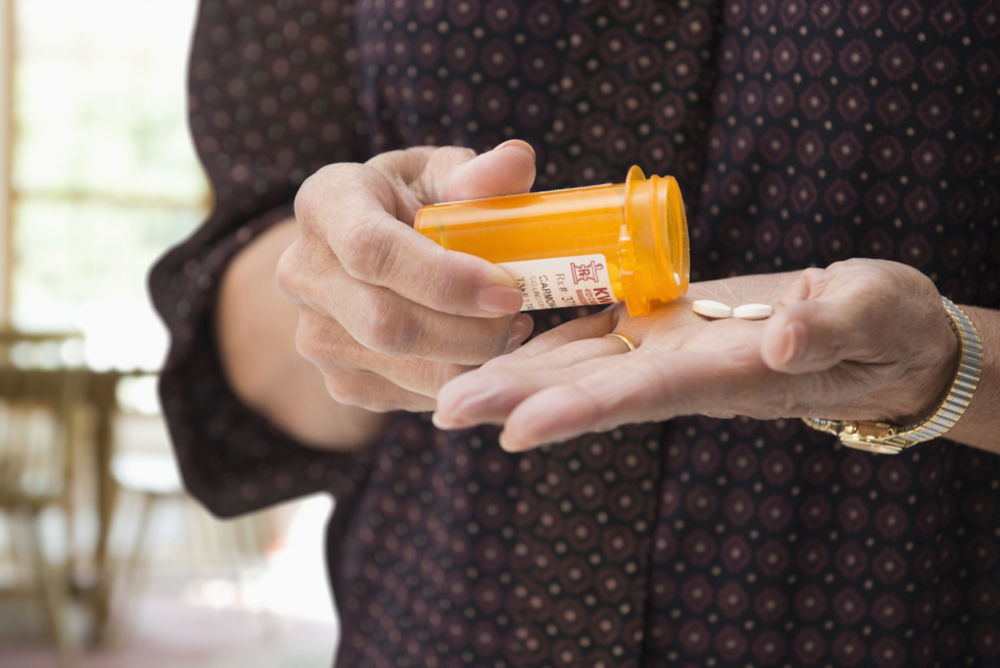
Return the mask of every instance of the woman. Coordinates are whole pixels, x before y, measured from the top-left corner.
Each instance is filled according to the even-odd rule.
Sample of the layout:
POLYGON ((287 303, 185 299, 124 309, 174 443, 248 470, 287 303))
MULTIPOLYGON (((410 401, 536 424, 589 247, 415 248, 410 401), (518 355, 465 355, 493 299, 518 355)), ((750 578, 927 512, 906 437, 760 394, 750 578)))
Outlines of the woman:
POLYGON ((996 487, 997 370, 1000 240, 997 213, 997 7, 993 4, 734 2, 444 3, 206 2, 201 7, 192 60, 192 130, 218 200, 213 216, 195 236, 163 259, 152 274, 153 294, 174 338, 161 389, 187 485, 211 510, 228 516, 322 489, 338 498, 327 541, 331 580, 343 627, 337 665, 931 665, 988 664, 999 652, 996 487), (692 250, 691 295, 778 306, 768 322, 703 321, 681 301, 639 320, 611 311, 541 311, 529 320, 510 276, 481 260, 444 251, 408 228, 417 207, 430 202, 621 180, 632 163, 678 178, 687 204, 692 250), (960 303, 985 349, 977 391, 948 436, 984 451, 937 439, 885 458, 847 448, 798 417, 919 423, 936 410, 970 344, 957 337, 939 294, 960 303))

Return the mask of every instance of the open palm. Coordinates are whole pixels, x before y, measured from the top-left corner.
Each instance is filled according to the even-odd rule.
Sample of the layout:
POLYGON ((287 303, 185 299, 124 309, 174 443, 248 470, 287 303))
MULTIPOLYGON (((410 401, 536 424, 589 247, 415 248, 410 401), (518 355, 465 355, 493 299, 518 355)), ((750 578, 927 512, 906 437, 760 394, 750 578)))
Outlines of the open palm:
POLYGON ((770 275, 748 276, 693 284, 687 296, 644 317, 632 318, 620 305, 551 330, 517 349, 447 383, 439 394, 436 421, 440 427, 452 428, 487 422, 503 424, 502 446, 513 451, 625 424, 696 414, 719 416, 746 415, 761 419, 815 415, 833 418, 887 419, 903 423, 928 411, 948 381, 958 349, 935 288, 926 277, 905 265, 871 260, 852 260, 821 269, 770 275), (775 305, 775 313, 768 321, 708 320, 691 312, 692 299, 709 298, 730 304, 763 303, 775 305), (603 335, 621 332, 638 345, 629 353, 621 340, 603 335))

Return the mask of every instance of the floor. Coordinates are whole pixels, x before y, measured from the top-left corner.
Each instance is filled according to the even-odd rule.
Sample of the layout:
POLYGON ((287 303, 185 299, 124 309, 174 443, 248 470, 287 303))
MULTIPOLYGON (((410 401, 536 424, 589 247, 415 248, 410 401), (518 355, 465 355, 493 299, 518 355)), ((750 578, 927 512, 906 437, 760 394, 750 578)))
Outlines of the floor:
MULTIPOLYGON (((334 625, 309 620, 247 612, 228 608, 213 608, 186 598, 182 592, 158 591, 144 596, 126 636, 101 649, 85 650, 79 664, 80 668, 266 668, 282 667, 303 668, 330 666, 336 634, 334 625)), ((51 652, 44 645, 45 638, 37 627, 28 633, 20 632, 17 637, 0 638, 0 665, 15 668, 55 668, 56 664, 51 652)), ((2 619, 7 631, 24 624, 11 624, 12 614, 7 610, 2 619)))
MULTIPOLYGON (((202 568, 189 568, 169 560, 169 544, 178 542, 177 532, 185 517, 181 510, 168 511, 160 517, 161 535, 140 584, 123 600, 117 600, 115 633, 107 648, 84 650, 77 668, 309 668, 330 666, 338 635, 322 562, 323 527, 331 507, 328 499, 314 499, 282 511, 289 528, 278 545, 272 545, 254 567, 236 573, 202 568)), ((0 603, 0 666, 14 668, 56 668, 56 662, 46 644, 45 624, 37 605, 0 603)))

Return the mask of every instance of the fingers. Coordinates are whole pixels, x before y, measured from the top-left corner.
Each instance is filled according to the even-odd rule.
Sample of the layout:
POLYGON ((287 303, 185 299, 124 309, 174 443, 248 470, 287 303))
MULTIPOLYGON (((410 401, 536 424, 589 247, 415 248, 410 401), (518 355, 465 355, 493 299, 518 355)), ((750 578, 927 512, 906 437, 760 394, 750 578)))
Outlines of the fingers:
POLYGON ((357 283, 350 299, 323 303, 324 309, 342 324, 352 337, 368 349, 386 355, 463 364, 478 365, 506 351, 513 340, 520 343, 530 332, 530 327, 524 327, 524 317, 517 318, 518 327, 512 327, 513 318, 471 318, 443 313, 409 302, 387 289, 357 283))
POLYGON ((477 156, 471 149, 459 147, 423 147, 383 153, 365 163, 387 174, 393 174, 414 195, 413 199, 398 200, 396 213, 400 219, 409 223, 418 207, 424 204, 527 192, 533 184, 536 170, 534 149, 526 141, 514 139, 502 143, 491 150, 477 156), (415 207, 399 206, 405 203, 415 204, 415 207))
POLYGON ((617 322, 617 313, 612 309, 607 309, 601 312, 567 322, 536 337, 526 344, 518 348, 502 359, 497 359, 496 363, 530 358, 560 349, 567 344, 575 341, 600 337, 614 330, 617 322))
POLYGON ((383 413, 398 410, 417 412, 432 410, 435 404, 434 398, 423 394, 406 390, 387 378, 368 370, 358 369, 347 370, 320 368, 328 394, 335 401, 343 405, 359 407, 372 412, 383 413))
POLYGON ((636 364, 637 355, 630 360, 618 356, 604 360, 598 365, 592 365, 589 372, 568 382, 543 389, 531 395, 514 407, 507 417, 499 439, 502 447, 509 451, 523 451, 546 443, 559 442, 584 433, 605 430, 628 422, 643 421, 647 419, 651 395, 658 394, 660 408, 670 405, 661 390, 648 384, 650 378, 643 368, 644 363, 636 364))
POLYGON ((583 373, 588 373, 613 357, 623 352, 621 341, 600 337, 583 339, 567 343, 554 351, 540 355, 519 357, 505 356, 481 368, 459 376, 445 385, 438 394, 438 406, 433 419, 438 428, 450 429, 485 423, 501 423, 520 402, 550 386, 571 382, 583 373))
POLYGON ((761 357, 770 368, 787 373, 806 373, 828 369, 838 364, 855 352, 854 335, 858 328, 850 328, 849 321, 850 315, 838 311, 833 304, 825 302, 801 302, 779 309, 766 324, 761 346, 761 357))
POLYGON ((621 341, 601 337, 575 341, 544 355, 515 362, 499 359, 492 369, 486 367, 458 377, 444 387, 438 397, 438 409, 434 416, 435 424, 443 428, 454 428, 487 422, 505 424, 499 443, 508 451, 521 451, 546 443, 559 441, 587 432, 610 428, 627 422, 645 421, 680 407, 672 397, 675 390, 656 354, 623 352, 621 341))
POLYGON ((616 321, 613 312, 609 311, 556 328, 520 348, 446 384, 439 393, 435 423, 441 428, 457 428, 485 422, 505 424, 501 444, 509 450, 520 450, 625 423, 664 419, 683 414, 743 414, 772 417, 794 415, 806 398, 816 396, 813 376, 791 376, 768 369, 760 359, 758 343, 763 323, 734 322, 709 324, 695 321, 703 331, 717 329, 696 339, 684 312, 658 314, 666 321, 659 327, 633 320, 616 321), (636 330, 628 333, 642 342, 635 352, 628 352, 622 341, 602 336, 618 325, 636 330), (678 340, 689 342, 686 348, 678 348, 678 340))
MULTIPOLYGON (((323 213, 324 239, 345 271, 359 283, 384 287, 410 301, 437 311, 467 316, 488 317, 516 313, 521 307, 521 294, 512 277, 502 269, 471 255, 449 252, 413 230, 383 210, 374 207, 367 194, 344 198, 350 215, 335 218, 323 213)), ((301 209, 308 209, 309 205, 301 205, 301 209)))
MULTIPOLYGON (((762 358, 771 369, 798 375, 827 370, 863 374, 867 379, 855 392, 864 397, 851 417, 865 417, 861 413, 870 412, 877 419, 906 424, 931 412, 953 374, 956 344, 936 287, 929 278, 912 267, 888 261, 852 260, 834 264, 824 270, 810 270, 803 273, 798 301, 791 298, 768 324, 761 350, 762 358)), ((820 414, 832 415, 836 407, 827 406, 820 414)))
POLYGON ((436 394, 444 383, 471 368, 457 364, 440 363, 375 353, 359 343, 335 321, 311 309, 305 308, 301 311, 295 340, 298 353, 321 371, 329 394, 340 403, 380 412, 397 409, 412 410, 428 410, 434 407, 436 394))
POLYGON ((799 374, 826 370, 846 361, 878 364, 890 362, 900 350, 893 350, 892 337, 912 316, 900 295, 906 292, 897 279, 880 264, 864 263, 838 263, 824 270, 808 269, 787 291, 774 315, 767 322, 761 345, 761 357, 770 368, 787 373, 799 374))
POLYGON ((290 246, 281 259, 278 270, 278 282, 283 291, 300 306, 325 315, 339 323, 361 345, 380 354, 464 364, 480 364, 518 345, 529 336, 533 324, 530 316, 520 314, 511 318, 471 318, 442 313, 413 303, 385 288, 363 283, 348 275, 326 248, 297 242, 290 246))
POLYGON ((283 254, 276 273, 280 289, 299 307, 300 323, 297 344, 301 353, 322 371, 329 393, 340 402, 376 410, 433 408, 438 388, 454 376, 518 346, 529 336, 534 322, 520 311, 521 293, 509 273, 472 255, 447 251, 409 227, 419 206, 447 198, 508 194, 529 189, 534 179, 534 153, 525 142, 513 141, 479 157, 468 149, 423 147, 381 154, 365 164, 333 164, 312 175, 300 189, 294 205, 300 236, 283 254))
POLYGON ((688 308, 666 307, 642 319, 615 318, 610 310, 599 319, 582 319, 554 329, 526 345, 446 384, 441 390, 435 422, 446 429, 481 422, 503 423, 502 445, 509 450, 521 450, 626 423, 668 419, 679 415, 748 416, 760 419, 814 415, 890 420, 904 423, 942 393, 954 363, 946 352, 957 346, 933 283, 914 270, 897 264, 859 261, 836 264, 825 270, 809 270, 796 277, 733 280, 732 290, 780 305, 771 320, 758 322, 731 320, 707 321, 690 315, 688 308), (621 342, 599 337, 619 327, 641 344, 635 352, 624 352, 621 342))
MULTIPOLYGON (((438 395, 438 406, 433 420, 440 428, 453 429, 480 423, 501 421, 516 403, 555 379, 558 374, 572 373, 566 370, 576 363, 622 352, 622 342, 601 338, 613 329, 617 320, 611 309, 571 321, 540 335, 524 345, 516 348, 517 342, 513 335, 510 347, 512 352, 494 359, 475 371, 460 376, 445 385, 438 395)), ((515 329, 516 321, 511 327, 512 335, 515 329)))
POLYGON ((468 151, 461 149, 407 151, 384 154, 367 165, 334 164, 314 174, 301 188, 295 202, 296 216, 308 236, 325 241, 348 274, 360 282, 387 288, 408 300, 434 310, 458 315, 486 317, 516 313, 521 307, 521 295, 511 275, 488 262, 471 256, 447 251, 407 226, 419 204, 433 202, 447 195, 476 196, 503 194, 530 186, 534 173, 534 156, 524 142, 510 142, 504 146, 470 160, 468 151))
POLYGON ((578 365, 573 379, 554 383, 524 398, 506 416, 500 442, 506 450, 521 451, 546 443, 562 441, 588 432, 605 431, 622 424, 668 419, 680 415, 698 414, 729 415, 744 414, 766 417, 794 415, 798 407, 792 404, 808 394, 803 388, 812 382, 811 377, 790 376, 769 371, 749 349, 726 356, 708 351, 664 351, 640 349, 634 352, 605 358, 587 366, 578 365))
POLYGON ((521 140, 509 140, 490 151, 461 164, 451 171, 434 201, 454 201, 527 192, 533 184, 536 170, 534 149, 528 143, 521 140))

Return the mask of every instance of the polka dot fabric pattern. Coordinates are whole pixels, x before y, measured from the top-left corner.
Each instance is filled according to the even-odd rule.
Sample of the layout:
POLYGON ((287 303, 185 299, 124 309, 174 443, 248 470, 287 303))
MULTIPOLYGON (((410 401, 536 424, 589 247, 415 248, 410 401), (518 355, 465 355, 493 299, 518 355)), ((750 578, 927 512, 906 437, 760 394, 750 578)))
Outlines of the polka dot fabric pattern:
MULTIPOLYGON (((632 426, 515 456, 500 450, 493 428, 438 433, 425 415, 397 414, 378 442, 354 458, 314 452, 292 441, 239 404, 224 383, 212 342, 212 312, 218 280, 231 256, 283 216, 299 183, 320 165, 417 144, 461 144, 484 150, 512 136, 529 140, 538 152, 538 189, 621 180, 630 164, 679 178, 689 210, 693 280, 796 269, 857 256, 905 261, 929 275, 944 294, 961 303, 1000 308, 1000 3, 893 0, 639 1, 387 0, 346 3, 316 0, 202 0, 191 62, 191 128, 214 188, 217 208, 199 232, 164 258, 152 273, 151 288, 174 340, 162 383, 164 403, 188 486, 221 515, 243 512, 323 489, 339 499, 327 533, 330 573, 342 627, 337 666, 1000 666, 1000 465, 988 454, 939 440, 892 458, 856 453, 794 421, 688 419, 632 426)), ((536 313, 537 329, 552 327, 585 311, 536 313)))

